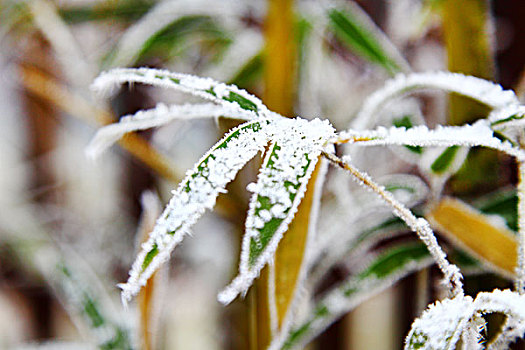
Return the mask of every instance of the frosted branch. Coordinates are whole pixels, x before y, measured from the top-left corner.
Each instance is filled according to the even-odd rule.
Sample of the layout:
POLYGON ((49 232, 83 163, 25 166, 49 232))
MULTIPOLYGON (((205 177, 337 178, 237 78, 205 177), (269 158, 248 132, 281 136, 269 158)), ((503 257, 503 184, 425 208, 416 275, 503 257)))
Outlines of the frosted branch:
POLYGON ((448 262, 446 255, 438 244, 436 239, 428 222, 423 218, 418 218, 408 209, 403 204, 396 200, 392 194, 376 183, 366 174, 360 171, 348 163, 334 155, 329 153, 323 152, 323 156, 343 169, 350 172, 357 181, 379 195, 387 204, 393 208, 393 213, 405 222, 411 229, 417 233, 419 237, 425 244, 434 259, 444 275, 449 287, 449 291, 453 296, 458 295, 463 293, 462 284, 461 280, 462 276, 457 266, 448 262))

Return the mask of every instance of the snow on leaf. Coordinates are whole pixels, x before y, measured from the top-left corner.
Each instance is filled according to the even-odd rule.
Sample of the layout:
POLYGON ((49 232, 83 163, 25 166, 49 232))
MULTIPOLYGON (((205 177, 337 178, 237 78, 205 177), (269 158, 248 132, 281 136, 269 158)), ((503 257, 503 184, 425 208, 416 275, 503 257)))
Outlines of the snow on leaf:
POLYGON ((126 284, 121 284, 123 302, 129 301, 145 284, 150 276, 168 259, 171 252, 177 244, 181 242, 188 230, 206 210, 212 208, 219 193, 225 192, 225 187, 235 176, 238 171, 266 145, 268 136, 264 129, 270 122, 265 120, 247 122, 232 130, 198 161, 192 170, 187 173, 186 177, 181 183, 153 229, 148 240, 142 244, 142 249, 135 261, 126 284))
POLYGON ((485 120, 481 120, 471 125, 455 126, 439 126, 430 131, 426 126, 417 126, 409 129, 392 127, 390 128, 379 127, 375 130, 363 131, 350 130, 339 134, 339 142, 349 142, 358 145, 368 146, 381 145, 435 146, 481 146, 495 149, 516 157, 519 161, 525 159, 525 152, 514 146, 509 141, 502 141, 494 136, 494 132, 487 124, 485 120))
POLYGON ((256 184, 249 184, 248 189, 254 193, 251 199, 246 224, 246 232, 243 239, 239 274, 225 290, 220 293, 218 297, 220 302, 227 304, 233 300, 239 293, 246 292, 265 264, 271 260, 279 242, 294 216, 298 206, 304 195, 308 181, 315 166, 322 149, 326 143, 334 134, 334 130, 328 123, 316 119, 310 122, 299 118, 290 120, 284 118, 273 124, 272 138, 273 142, 267 153, 256 184))
POLYGON ((386 249, 378 255, 359 273, 350 277, 345 281, 325 294, 316 304, 314 308, 306 319, 295 325, 292 331, 286 339, 279 339, 273 342, 270 349, 289 349, 302 348, 331 324, 365 300, 381 292, 402 278, 413 272, 429 266, 433 262, 424 244, 420 243, 408 243, 386 249))
POLYGON ((502 313, 508 317, 508 321, 502 330, 511 332, 507 334, 501 334, 489 345, 488 349, 499 349, 499 345, 507 344, 518 337, 522 337, 525 329, 525 296, 509 290, 495 290, 491 292, 483 292, 478 294, 474 301, 470 296, 459 295, 452 299, 447 299, 441 302, 437 302, 429 307, 419 318, 415 320, 406 339, 405 349, 436 349, 453 349, 458 340, 467 333, 478 333, 476 334, 467 334, 467 336, 479 336, 478 330, 472 329, 481 327, 480 316, 491 313, 502 313), (511 329, 516 324, 519 331, 515 333, 515 329, 511 329))
POLYGON ((267 108, 258 98, 235 86, 221 83, 209 78, 203 78, 181 73, 173 73, 169 71, 147 68, 118 68, 103 73, 97 77, 91 87, 95 91, 105 94, 113 94, 119 86, 124 83, 134 83, 136 82, 185 92, 211 101, 223 106, 227 107, 240 109, 249 112, 253 112, 255 116, 276 116, 277 114, 269 111, 267 108))
POLYGON ((118 123, 112 124, 99 129, 97 133, 86 149, 86 154, 93 159, 97 157, 125 134, 131 132, 161 126, 177 119, 191 119, 208 117, 215 118, 222 116, 248 120, 252 119, 256 116, 250 112, 236 108, 221 106, 212 103, 202 104, 191 104, 166 106, 165 104, 159 103, 155 108, 147 110, 141 110, 135 114, 122 117, 118 123))
POLYGON ((471 318, 475 311, 472 298, 470 296, 458 295, 455 298, 437 302, 429 307, 419 318, 415 320, 409 333, 406 339, 405 349, 435 350, 442 349, 454 349, 456 344, 460 338, 462 331, 466 326, 469 319, 471 318))
POLYGON ((399 74, 393 79, 389 81, 380 89, 368 97, 359 113, 354 120, 352 124, 353 128, 360 130, 364 129, 369 125, 374 125, 373 120, 380 110, 388 101, 404 95, 415 90, 428 89, 439 89, 455 93, 469 97, 494 109, 498 109, 513 105, 520 104, 513 91, 509 90, 503 90, 501 86, 486 80, 457 73, 443 72, 427 72, 425 73, 416 73, 408 75, 399 74))

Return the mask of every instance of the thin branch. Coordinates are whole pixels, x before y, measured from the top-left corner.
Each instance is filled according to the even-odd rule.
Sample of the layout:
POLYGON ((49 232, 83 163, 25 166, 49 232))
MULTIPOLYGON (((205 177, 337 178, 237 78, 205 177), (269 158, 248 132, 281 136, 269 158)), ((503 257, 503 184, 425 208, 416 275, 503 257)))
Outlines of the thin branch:
POLYGON ((393 213, 404 221, 411 229, 417 233, 419 237, 426 245, 430 253, 445 276, 446 281, 450 283, 450 292, 452 296, 461 295, 463 291, 461 280, 462 276, 457 266, 451 263, 446 259, 446 255, 439 245, 432 231, 428 222, 423 218, 418 218, 408 209, 401 203, 396 200, 392 194, 384 189, 384 187, 376 183, 367 175, 340 158, 332 154, 323 151, 322 155, 335 164, 345 170, 350 172, 358 182, 369 188, 380 196, 387 204, 393 208, 393 213))

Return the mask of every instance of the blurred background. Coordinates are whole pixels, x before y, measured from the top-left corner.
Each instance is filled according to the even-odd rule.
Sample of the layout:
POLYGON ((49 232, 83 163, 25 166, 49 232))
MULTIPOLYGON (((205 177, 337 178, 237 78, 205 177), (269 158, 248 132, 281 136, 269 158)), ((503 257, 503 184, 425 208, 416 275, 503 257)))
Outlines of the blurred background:
MULTIPOLYGON (((403 0, 321 1, 297 0, 293 3, 294 23, 288 35, 292 47, 267 53, 265 44, 273 23, 267 16, 268 3, 261 0, 165 0, 0 0, 0 348, 131 348, 130 342, 140 343, 139 318, 136 308, 123 309, 116 284, 125 281, 139 243, 186 171, 235 122, 223 120, 178 121, 155 130, 133 134, 95 161, 88 160, 83 151, 99 127, 117 121, 119 117, 162 103, 182 103, 198 101, 188 96, 138 85, 124 87, 111 101, 94 95, 88 87, 99 72, 114 67, 147 66, 200 75, 235 84, 260 97, 283 114, 328 118, 338 130, 346 129, 365 98, 398 71, 452 70, 493 80, 523 96, 525 92, 525 7, 522 0, 463 0, 403 0), (346 36, 329 13, 334 6, 359 13, 357 23, 365 23, 386 52, 397 58, 395 64, 376 58, 346 36), (266 77, 271 65, 286 66, 288 49, 292 51, 292 82, 286 102, 271 100, 272 78, 266 77)), ((236 268, 242 224, 247 206, 246 184, 254 179, 250 168, 229 188, 230 196, 219 201, 218 210, 208 214, 191 230, 196 234, 177 249, 169 265, 158 273, 157 301, 149 328, 155 335, 152 343, 138 348, 173 349, 249 349, 246 302, 238 301, 225 308, 216 301, 216 293, 229 282, 236 268)), ((440 293, 434 285, 440 274, 432 267, 409 277, 357 308, 320 336, 310 349, 400 349, 413 319, 440 293)), ((510 160, 498 158, 497 163, 481 162, 473 177, 460 175, 448 182, 445 191, 469 199, 515 184, 514 165, 510 160)), ((487 115, 482 107, 451 102, 445 94, 420 95, 428 125, 441 123, 460 124, 487 115)), ((482 272, 465 283, 472 290, 510 287, 506 279, 482 272)), ((415 172, 404 163, 386 163, 376 159, 362 166, 378 177, 395 168, 415 172)), ((327 285, 343 278, 352 268, 340 267, 332 269, 323 284, 327 285)), ((327 186, 325 196, 328 200, 337 187, 327 186)))

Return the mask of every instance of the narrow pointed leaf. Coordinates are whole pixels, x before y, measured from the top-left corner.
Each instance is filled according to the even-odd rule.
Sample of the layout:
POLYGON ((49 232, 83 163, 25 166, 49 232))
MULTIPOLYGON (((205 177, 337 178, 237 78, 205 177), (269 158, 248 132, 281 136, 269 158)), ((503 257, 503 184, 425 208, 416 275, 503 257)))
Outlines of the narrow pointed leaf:
POLYGON ((448 198, 444 198, 426 215, 432 224, 445 235, 479 259, 498 271, 508 276, 513 276, 517 265, 517 249, 518 243, 515 234, 505 227, 503 221, 499 226, 487 217, 466 204, 456 199, 448 198))
POLYGON ((171 252, 184 237, 188 230, 206 210, 212 208, 219 193, 225 192, 225 187, 235 176, 238 171, 267 144, 267 135, 264 128, 267 127, 268 121, 262 120, 245 123, 230 132, 204 155, 181 183, 153 229, 148 240, 142 245, 142 249, 133 265, 129 278, 126 284, 121 285, 123 301, 127 301, 138 292, 156 270, 168 259, 171 252))
POLYGON ((328 124, 317 119, 310 122, 300 119, 283 119, 274 125, 275 129, 274 141, 268 151, 258 177, 258 182, 248 187, 253 192, 246 222, 246 231, 243 241, 239 274, 229 286, 219 294, 219 300, 226 304, 230 302, 241 292, 246 292, 263 267, 273 256, 278 244, 293 218, 304 195, 308 181, 314 169, 322 149, 329 138, 333 136, 334 129, 328 124))
POLYGON ((418 349, 422 350, 447 349, 453 349, 462 335, 469 330, 470 323, 480 316, 491 313, 501 313, 507 316, 510 321, 507 326, 517 324, 518 333, 509 328, 508 339, 505 334, 497 338, 494 344, 489 345, 488 349, 501 349, 496 345, 507 344, 510 339, 514 340, 519 337, 523 337, 523 333, 525 321, 525 296, 509 290, 495 290, 491 292, 483 292, 478 294, 474 301, 470 296, 459 295, 453 299, 447 299, 441 302, 437 302, 429 307, 419 318, 415 320, 407 337, 405 346, 406 350, 418 349))
POLYGON ((347 3, 344 9, 331 9, 328 14, 330 26, 335 35, 355 53, 367 60, 384 68, 389 74, 393 75, 400 71, 410 71, 409 66, 381 31, 366 14, 366 13, 357 6, 352 3, 347 3))
POLYGON ((195 104, 175 105, 167 106, 161 103, 154 108, 147 110, 142 110, 133 115, 121 117, 119 122, 104 127, 98 130, 96 135, 87 147, 86 152, 91 158, 95 158, 116 142, 127 133, 135 131, 147 129, 164 125, 174 120, 181 119, 212 118, 225 117, 229 117, 248 120, 253 118, 253 113, 246 113, 242 110, 218 105, 210 103, 206 104, 195 104))
POLYGON ((385 84, 383 88, 379 89, 367 98, 358 114, 352 123, 353 128, 360 130, 365 129, 370 125, 375 125, 374 122, 381 109, 388 101, 418 90, 434 89, 438 89, 459 94, 475 100, 493 109, 503 108, 519 104, 519 102, 514 92, 510 90, 505 90, 499 85, 486 80, 457 73, 443 72, 428 72, 424 73, 415 73, 407 75, 400 74, 385 84))
MULTIPOLYGON (((431 130, 424 126, 419 126, 408 129, 392 127, 388 128, 380 127, 375 130, 367 131, 360 131, 350 130, 339 134, 339 142, 351 142, 355 144, 364 146, 385 145, 432 146, 481 146, 498 150, 515 157, 519 160, 525 159, 525 152, 521 149, 514 146, 508 141, 502 141, 494 136, 494 132, 483 119, 472 125, 456 126, 439 126, 435 129, 431 130)), ((451 163, 455 151, 448 150, 433 166, 436 171, 441 171, 447 168, 451 163)))
POLYGON ((408 243, 387 249, 379 254, 359 274, 349 277, 345 282, 326 293, 316 304, 313 310, 307 318, 299 324, 295 325, 293 330, 284 342, 272 344, 271 349, 294 349, 303 347, 332 323, 365 300, 379 293, 409 274, 431 265, 433 262, 424 243, 408 243))
POLYGON ((209 78, 202 78, 186 74, 178 73, 174 73, 164 70, 145 68, 119 68, 103 73, 96 79, 92 85, 92 89, 98 92, 113 94, 121 84, 135 82, 172 89, 188 93, 211 101, 226 107, 235 108, 242 110, 247 113, 253 113, 254 117, 269 115, 275 115, 275 113, 270 112, 260 100, 235 86, 217 82, 209 78))
POLYGON ((417 349, 422 350, 455 349, 455 345, 459 340, 461 335, 469 320, 475 312, 472 298, 469 296, 459 295, 452 299, 447 299, 441 302, 437 302, 429 307, 419 318, 415 320, 409 333, 406 339, 405 350, 417 349))
POLYGON ((101 302, 101 298, 95 293, 94 282, 79 278, 79 273, 70 267, 63 259, 57 264, 55 278, 58 278, 58 287, 67 301, 67 305, 75 310, 80 316, 91 331, 100 348, 110 350, 129 350, 133 349, 130 331, 121 325, 117 324, 108 314, 108 311, 101 302))

